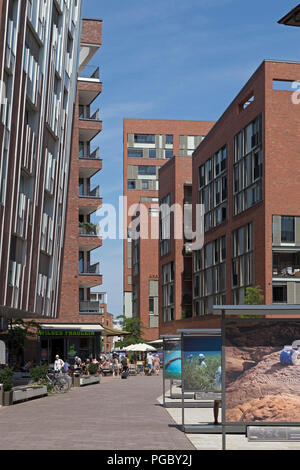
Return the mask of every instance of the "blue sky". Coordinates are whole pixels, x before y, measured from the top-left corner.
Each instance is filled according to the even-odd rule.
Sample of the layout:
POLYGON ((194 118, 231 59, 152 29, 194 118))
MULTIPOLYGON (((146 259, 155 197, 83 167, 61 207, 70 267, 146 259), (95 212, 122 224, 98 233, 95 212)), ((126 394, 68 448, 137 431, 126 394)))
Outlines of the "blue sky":
MULTIPOLYGON (((238 0, 110 0, 85 0, 83 12, 85 18, 101 18, 103 22, 103 45, 92 60, 91 65, 99 65, 103 90, 99 100, 103 131, 94 141, 100 148, 104 168, 94 180, 100 186, 103 202, 117 204, 122 191, 123 153, 122 134, 123 118, 183 119, 192 120, 217 120, 252 74, 264 59, 300 61, 300 29, 278 25, 277 21, 296 5, 298 1, 266 0, 246 2, 238 0)), ((101 289, 108 292, 108 310, 116 316, 123 313, 122 273, 122 240, 106 240, 95 256, 94 260, 100 260, 104 283, 101 289)))

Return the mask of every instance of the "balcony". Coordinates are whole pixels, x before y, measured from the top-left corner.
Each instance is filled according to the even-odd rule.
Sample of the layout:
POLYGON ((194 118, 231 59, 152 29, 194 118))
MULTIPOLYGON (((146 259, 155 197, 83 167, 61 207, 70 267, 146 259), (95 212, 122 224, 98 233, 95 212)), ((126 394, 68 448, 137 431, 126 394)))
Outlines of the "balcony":
POLYGON ((81 185, 79 185, 79 197, 90 198, 100 198, 100 189, 99 185, 97 186, 92 190, 89 189, 84 187, 81 185))
POLYGON ((79 114, 78 116, 80 120, 96 121, 100 121, 100 110, 99 108, 97 109, 93 112, 91 112, 88 106, 79 106, 79 114))
POLYGON ((82 275, 100 275, 100 263, 98 262, 92 265, 87 263, 83 264, 84 263, 79 263, 79 274, 82 275))
POLYGON ((100 149, 98 146, 94 151, 89 153, 87 152, 81 152, 79 155, 79 159, 84 159, 93 160, 101 160, 100 157, 100 149))
POLYGON ((79 225, 79 235, 82 236, 91 236, 93 237, 98 235, 98 226, 88 222, 80 222, 79 225))
POLYGON ((79 304, 79 312, 87 314, 87 313, 94 314, 100 314, 100 302, 96 301, 80 301, 79 304))
POLYGON ((300 252, 294 251, 287 252, 283 252, 273 253, 273 278, 291 278, 300 279, 300 252))

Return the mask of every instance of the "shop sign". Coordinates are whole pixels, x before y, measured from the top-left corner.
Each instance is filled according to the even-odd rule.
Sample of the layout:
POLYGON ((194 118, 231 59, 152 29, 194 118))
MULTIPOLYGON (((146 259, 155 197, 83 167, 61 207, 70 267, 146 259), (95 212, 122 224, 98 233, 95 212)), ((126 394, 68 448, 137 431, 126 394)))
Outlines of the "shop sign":
POLYGON ((82 336, 95 336, 95 332, 93 331, 82 331, 62 330, 39 330, 39 336, 82 336))

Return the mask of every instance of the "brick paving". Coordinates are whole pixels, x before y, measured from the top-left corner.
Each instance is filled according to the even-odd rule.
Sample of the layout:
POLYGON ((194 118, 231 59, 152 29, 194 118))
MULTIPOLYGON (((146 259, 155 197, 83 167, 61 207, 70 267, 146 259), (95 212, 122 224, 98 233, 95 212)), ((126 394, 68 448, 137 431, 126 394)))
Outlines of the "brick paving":
POLYGON ((62 449, 71 450, 175 450, 194 450, 192 444, 178 428, 166 410, 160 406, 156 400, 162 393, 162 377, 132 376, 125 380, 109 377, 103 378, 100 384, 71 389, 69 393, 61 395, 55 395, 6 407, 0 408, 0 450, 58 450, 62 449))

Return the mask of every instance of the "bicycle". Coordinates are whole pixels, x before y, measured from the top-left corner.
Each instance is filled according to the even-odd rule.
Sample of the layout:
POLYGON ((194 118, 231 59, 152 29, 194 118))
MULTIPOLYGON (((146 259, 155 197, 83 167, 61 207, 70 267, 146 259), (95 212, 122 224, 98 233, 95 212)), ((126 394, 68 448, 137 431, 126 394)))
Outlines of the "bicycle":
POLYGON ((56 393, 65 393, 69 391, 71 387, 71 378, 68 376, 60 372, 54 371, 49 371, 47 375, 46 374, 46 379, 53 387, 56 393))

